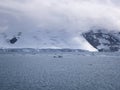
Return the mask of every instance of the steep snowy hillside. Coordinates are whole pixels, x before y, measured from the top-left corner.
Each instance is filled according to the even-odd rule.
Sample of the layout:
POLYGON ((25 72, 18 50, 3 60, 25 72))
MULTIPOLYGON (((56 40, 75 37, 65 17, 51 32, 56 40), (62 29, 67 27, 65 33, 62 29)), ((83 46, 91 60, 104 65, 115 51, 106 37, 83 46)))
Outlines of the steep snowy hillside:
POLYGON ((88 42, 94 47, 100 51, 119 51, 120 49, 120 32, 116 32, 113 30, 114 31, 109 31, 104 29, 100 29, 94 30, 95 29, 91 30, 83 34, 83 35, 88 42))
POLYGON ((63 30, 59 30, 51 32, 48 30, 49 31, 39 30, 37 32, 37 30, 33 32, 31 31, 32 32, 27 31, 21 32, 12 33, 14 32, 9 33, 5 32, 7 33, 0 33, 0 47, 3 48, 33 48, 44 49, 48 48, 55 49, 61 49, 65 48, 76 49, 80 49, 89 50, 91 51, 95 49, 81 36, 79 37, 75 36, 71 36, 70 33, 66 32, 63 30))

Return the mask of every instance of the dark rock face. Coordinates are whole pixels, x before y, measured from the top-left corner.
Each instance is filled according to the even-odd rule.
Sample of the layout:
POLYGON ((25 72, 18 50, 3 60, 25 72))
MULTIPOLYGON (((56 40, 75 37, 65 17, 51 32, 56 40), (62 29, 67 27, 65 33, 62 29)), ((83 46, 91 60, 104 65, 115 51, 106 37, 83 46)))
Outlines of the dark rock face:
POLYGON ((15 34, 14 37, 10 39, 9 38, 9 43, 12 44, 14 44, 18 41, 22 34, 22 32, 18 32, 16 36, 15 34))
POLYGON ((120 49, 120 32, 111 32, 106 30, 100 29, 102 30, 98 29, 100 30, 90 30, 90 31, 83 34, 84 38, 94 47, 97 49, 99 50, 97 51, 113 51, 111 52, 115 51, 119 51, 120 49))
POLYGON ((15 37, 13 37, 10 41, 11 44, 15 44, 17 42, 17 38, 15 37))

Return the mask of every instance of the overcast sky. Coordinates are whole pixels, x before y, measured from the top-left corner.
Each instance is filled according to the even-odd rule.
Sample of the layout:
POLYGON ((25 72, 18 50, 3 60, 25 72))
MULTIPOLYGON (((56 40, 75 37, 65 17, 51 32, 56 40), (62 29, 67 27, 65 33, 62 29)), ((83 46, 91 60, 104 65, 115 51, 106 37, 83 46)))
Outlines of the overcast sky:
POLYGON ((120 26, 120 8, 118 4, 120 3, 120 1, 118 0, 0 0, 0 13, 8 14, 14 17, 18 20, 18 19, 29 20, 33 22, 36 26, 44 28, 56 28, 62 27, 69 30, 73 28, 75 30, 82 30, 87 29, 94 26, 98 25, 99 26, 103 26, 107 28, 119 28, 120 26))
MULTIPOLYGON (((89 30, 94 27, 98 27, 103 28, 110 30, 120 30, 120 0, 0 0, 0 31, 1 33, 6 32, 13 33, 19 31, 29 31, 27 32, 38 30, 36 29, 49 30, 52 32, 51 30, 56 31, 62 29, 60 30, 64 30, 73 36, 79 36, 80 33, 89 30)), ((79 41, 78 38, 77 41, 79 41)))

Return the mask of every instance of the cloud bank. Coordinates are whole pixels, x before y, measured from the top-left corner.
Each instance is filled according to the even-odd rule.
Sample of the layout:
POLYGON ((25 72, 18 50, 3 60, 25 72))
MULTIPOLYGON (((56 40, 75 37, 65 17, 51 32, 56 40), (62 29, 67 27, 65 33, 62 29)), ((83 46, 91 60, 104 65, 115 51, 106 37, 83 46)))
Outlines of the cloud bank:
MULTIPOLYGON (((63 31, 67 33, 67 37, 68 38, 64 38, 70 41, 68 42, 75 43, 74 48, 84 48, 90 50, 96 50, 90 46, 80 35, 81 33, 91 29, 91 28, 96 27, 104 28, 110 30, 120 30, 120 1, 118 0, 0 0, 0 17, 1 15, 0 22, 0 32, 13 33, 18 32, 16 31, 32 32, 32 33, 37 31, 39 30, 43 30, 47 32, 54 32, 56 33, 51 33, 51 35, 59 35, 59 30, 63 31)), ((61 35, 59 38, 62 37, 66 37, 61 35)))

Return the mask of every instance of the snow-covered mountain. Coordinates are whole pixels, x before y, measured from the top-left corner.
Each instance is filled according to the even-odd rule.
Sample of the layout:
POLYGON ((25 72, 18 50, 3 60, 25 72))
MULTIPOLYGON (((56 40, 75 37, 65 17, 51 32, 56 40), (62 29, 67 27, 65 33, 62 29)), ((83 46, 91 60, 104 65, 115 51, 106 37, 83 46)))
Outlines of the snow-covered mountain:
POLYGON ((83 37, 79 32, 72 31, 68 30, 61 26, 58 29, 58 26, 46 28, 42 28, 42 26, 32 23, 35 22, 31 20, 31 22, 28 18, 24 17, 15 17, 15 16, 5 12, 1 12, 3 13, 0 13, 0 21, 1 19, 0 26, 0 48, 31 48, 44 49, 48 48, 57 49, 69 48, 74 49, 83 49, 91 51, 96 51, 96 49, 89 44, 83 37))
POLYGON ((94 29, 92 30, 91 30, 83 34, 83 35, 88 42, 94 47, 100 51, 119 51, 120 49, 120 32, 115 31, 117 30, 109 31, 105 29, 96 29, 98 30, 94 29))
MULTIPOLYGON (((69 37, 68 33, 61 30, 58 34, 58 30, 57 32, 48 32, 50 31, 45 32, 44 30, 40 30, 40 32, 38 29, 38 31, 32 34, 27 32, 28 33, 24 32, 16 32, 16 34, 13 34, 9 35, 11 34, 1 33, 0 36, 1 37, 0 39, 3 39, 0 41, 5 43, 3 44, 5 45, 9 48, 39 48, 40 49, 45 48, 43 49, 48 48, 52 48, 56 49, 64 48, 68 48, 75 49, 71 46, 74 45, 75 47, 76 43, 72 42, 71 41, 73 40, 69 40, 73 38, 69 37), (32 45, 29 45, 30 44, 32 45)), ((94 29, 89 31, 88 31, 84 33, 83 32, 83 36, 82 38, 87 40, 89 44, 95 48, 99 51, 119 51, 120 49, 120 32, 109 31, 104 29, 94 29)), ((79 42, 82 44, 82 41, 79 42)), ((2 47, 4 48, 4 46, 2 47)))
POLYGON ((0 49, 13 48, 25 48, 46 49, 63 49, 67 48, 72 49, 82 49, 92 51, 119 51, 120 47, 120 33, 116 31, 120 29, 120 7, 112 0, 80 0, 45 0, 46 1, 40 0, 30 0, 32 1, 24 0, 2 0, 0 3, 0 49), (101 27, 106 29, 97 28, 99 29, 90 29, 93 27, 101 27), (108 30, 113 29, 112 32, 108 30))
POLYGON ((120 47, 120 32, 118 32, 115 30, 110 31, 106 29, 97 28, 89 30, 86 31, 88 32, 81 33, 81 32, 65 30, 65 28, 51 28, 47 29, 39 27, 38 27, 31 22, 30 24, 28 19, 27 21, 26 18, 22 18, 22 20, 19 19, 13 15, 4 13, 0 13, 0 21, 1 19, 0 26, 0 48, 31 48, 44 49, 48 48, 55 49, 62 49, 66 48, 75 49, 82 49, 92 51, 97 51, 95 50, 102 51, 119 51, 120 47))
POLYGON ((73 32, 60 28, 51 28, 47 29, 35 26, 33 23, 29 23, 28 21, 30 21, 25 19, 27 18, 24 18, 21 20, 16 17, 13 16, 15 15, 0 13, 0 21, 1 19, 0 26, 0 48, 31 48, 44 49, 48 48, 55 49, 62 49, 66 48, 75 49, 82 49, 92 51, 97 51, 95 50, 102 51, 119 51, 120 47, 120 32, 117 32, 117 30, 114 30, 110 31, 106 29, 97 28, 89 30, 88 31, 83 33, 75 31, 73 32))

